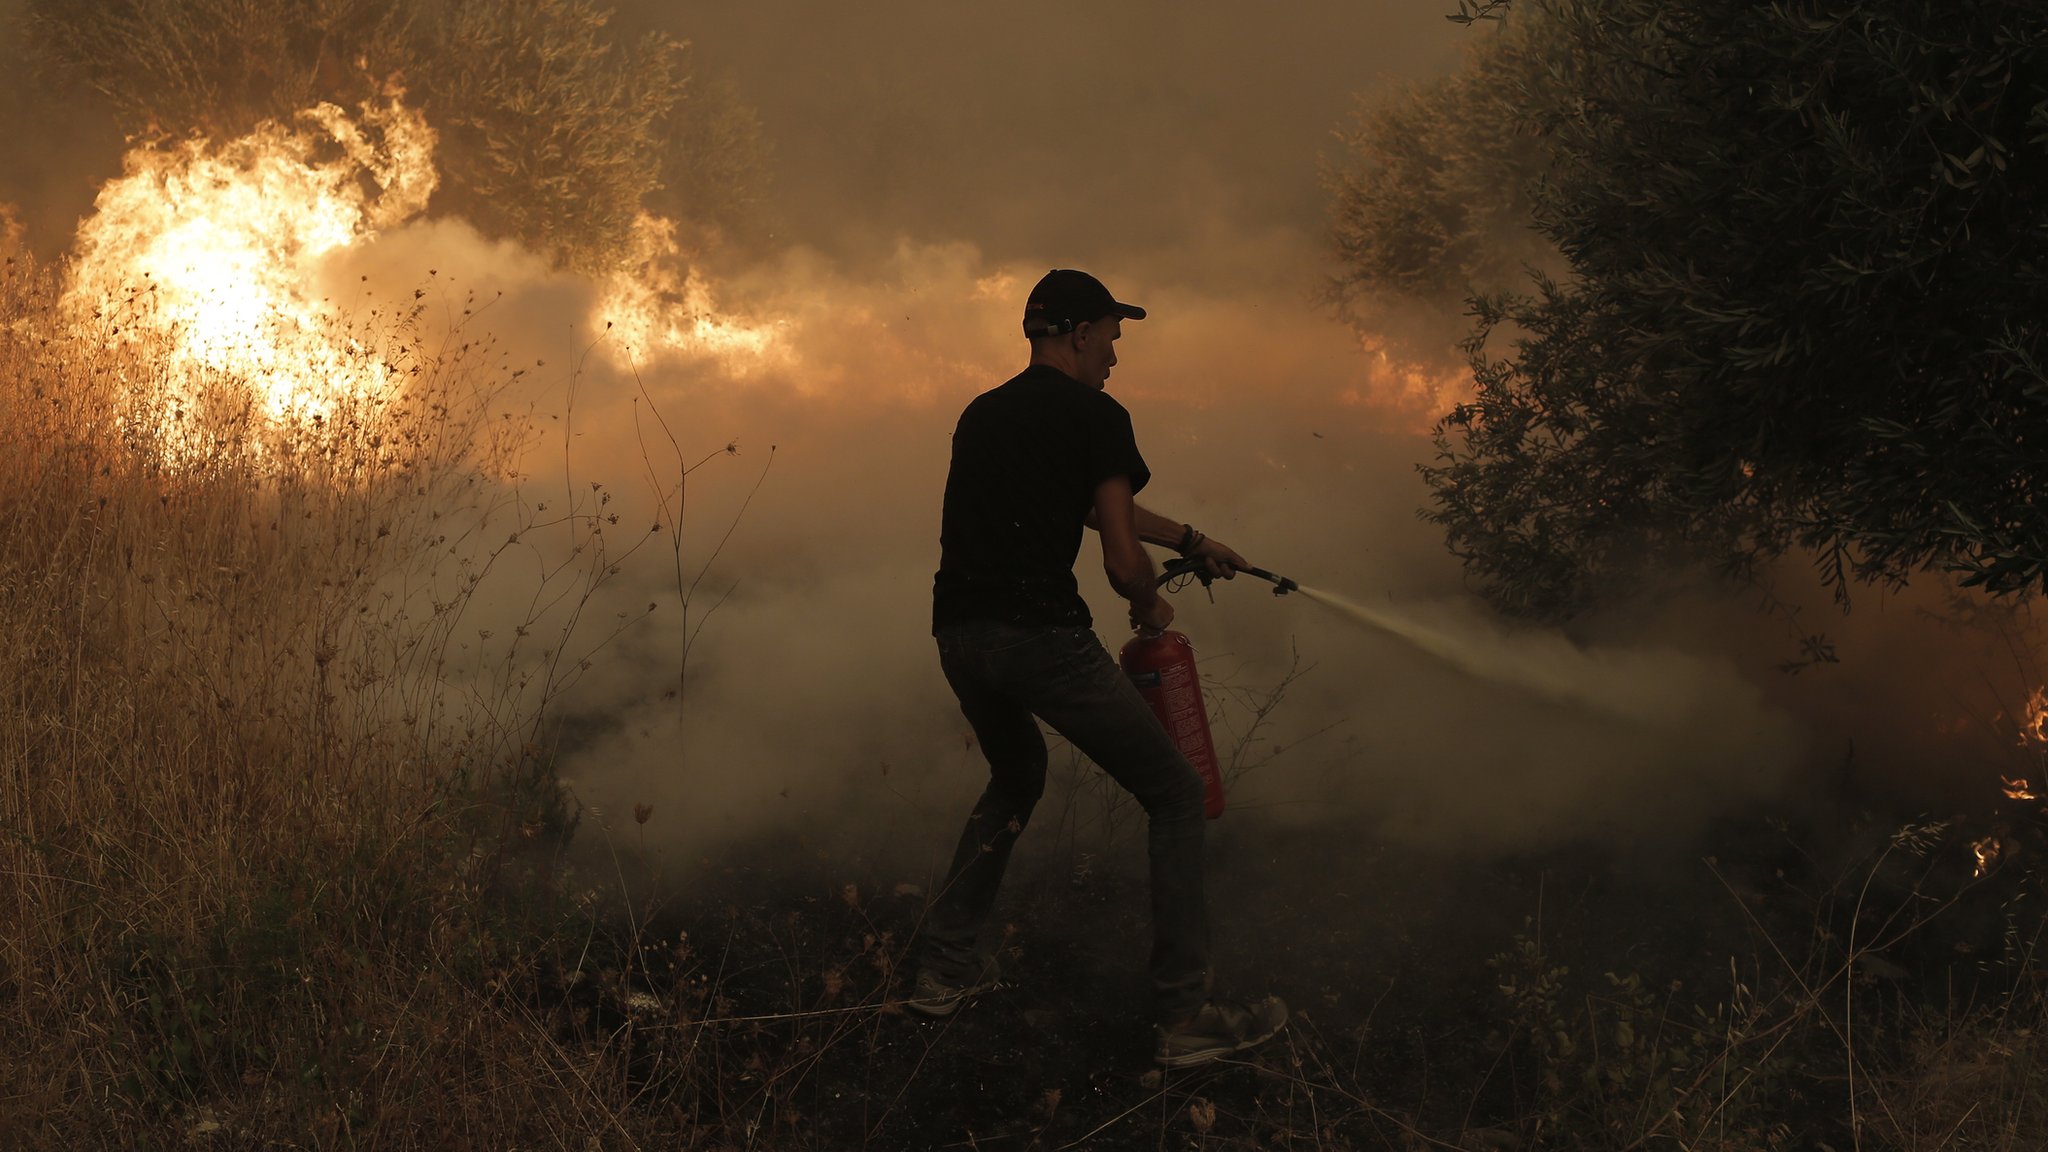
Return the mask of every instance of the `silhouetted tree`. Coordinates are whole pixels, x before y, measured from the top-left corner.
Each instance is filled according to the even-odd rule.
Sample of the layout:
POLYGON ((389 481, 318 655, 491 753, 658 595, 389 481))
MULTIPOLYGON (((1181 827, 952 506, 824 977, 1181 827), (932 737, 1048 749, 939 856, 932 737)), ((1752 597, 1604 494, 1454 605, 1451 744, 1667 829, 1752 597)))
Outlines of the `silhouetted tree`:
POLYGON ((1430 514, 1489 596, 1520 612, 1563 616, 1640 573, 1646 557, 1712 558, 1738 570, 1796 546, 1812 549, 1832 586, 1947 568, 1996 593, 2040 589, 2048 573, 2048 380, 2042 370, 2048 289, 2048 23, 2037 0, 1849 0, 1794 4, 1731 0, 1520 0, 1507 23, 1533 21, 1565 48, 1544 84, 1521 84, 1512 119, 1536 133, 1541 155, 1520 176, 1532 220, 1569 268, 1525 294, 1480 297, 1470 344, 1478 393, 1438 426, 1439 460, 1423 469, 1436 499, 1430 514))
POLYGON ((414 21, 398 0, 94 0, 29 0, 27 30, 31 51, 52 79, 73 75, 107 99, 134 132, 240 135, 262 120, 287 117, 322 100, 351 105, 374 93, 383 77, 398 73, 415 58, 411 43, 414 21))
POLYGON ((322 100, 349 107, 398 83, 439 131, 444 180, 435 207, 460 213, 493 236, 515 238, 561 262, 587 268, 609 268, 625 249, 635 215, 649 207, 713 226, 744 214, 757 196, 765 150, 756 119, 725 85, 692 85, 687 44, 656 33, 625 44, 609 29, 610 11, 591 0, 99 0, 28 0, 29 51, 49 78, 76 77, 110 102, 132 131, 149 134, 241 135, 262 120, 286 118, 322 100))
POLYGON ((1336 301, 1365 313, 1394 296, 1439 305, 1460 304, 1476 292, 1501 291, 1520 281, 1523 265, 1555 256, 1532 226, 1532 179, 1544 160, 1543 143, 1524 120, 1524 109, 1550 101, 1572 62, 1547 22, 1517 19, 1475 44, 1464 68, 1447 75, 1403 86, 1361 104, 1343 139, 1352 162, 1332 169, 1324 180, 1332 195, 1333 236, 1342 271, 1331 285, 1336 301))

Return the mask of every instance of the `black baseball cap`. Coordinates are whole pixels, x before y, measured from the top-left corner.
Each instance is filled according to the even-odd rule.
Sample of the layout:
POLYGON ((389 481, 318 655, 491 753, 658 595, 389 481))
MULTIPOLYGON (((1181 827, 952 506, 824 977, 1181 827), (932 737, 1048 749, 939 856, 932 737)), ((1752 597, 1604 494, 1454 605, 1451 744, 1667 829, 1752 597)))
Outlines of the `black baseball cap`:
POLYGON ((1070 269, 1052 269, 1031 290, 1026 304, 1023 323, 1025 335, 1033 338, 1070 332, 1081 323, 1093 322, 1112 315, 1125 319, 1142 320, 1147 315, 1143 308, 1117 301, 1101 282, 1087 273, 1070 269))

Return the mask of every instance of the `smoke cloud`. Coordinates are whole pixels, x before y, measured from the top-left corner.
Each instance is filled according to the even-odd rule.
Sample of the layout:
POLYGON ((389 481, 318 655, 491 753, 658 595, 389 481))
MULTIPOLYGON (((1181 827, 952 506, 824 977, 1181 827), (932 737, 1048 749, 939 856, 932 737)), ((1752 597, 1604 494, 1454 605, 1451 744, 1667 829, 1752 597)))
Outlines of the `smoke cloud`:
MULTIPOLYGON (((781 347, 757 359, 656 360, 629 372, 601 354, 579 355, 591 289, 444 222, 390 235, 364 256, 377 281, 430 261, 439 278, 494 283, 507 291, 489 314, 499 331, 521 334, 508 359, 579 366, 571 411, 566 367, 531 393, 545 439, 534 455, 535 491, 568 493, 601 482, 628 525, 657 519, 653 490, 675 461, 650 419, 657 409, 693 459, 736 439, 740 451, 692 473, 681 569, 660 540, 623 567, 584 613, 596 628, 660 603, 606 649, 564 702, 571 733, 562 772, 601 816, 653 803, 664 841, 694 853, 760 830, 902 823, 936 844, 981 781, 966 727, 938 672, 927 626, 950 426, 967 399, 1020 367, 1024 345, 1010 334, 1035 266, 995 263, 968 245, 903 243, 881 262, 851 271, 821 252, 794 248, 725 284, 722 305, 777 324, 781 347)), ((1457 592, 1457 570, 1415 511, 1418 413, 1398 403, 1402 386, 1342 328, 1305 307, 1259 313, 1257 342, 1232 317, 1257 303, 1132 273, 1116 289, 1156 311, 1129 330, 1112 388, 1131 408, 1157 479, 1143 500, 1232 543, 1256 563, 1377 604, 1479 650, 1476 664, 1401 642, 1248 578, 1179 597, 1180 622, 1207 659, 1227 758, 1255 703, 1301 669, 1241 760, 1262 763, 1238 779, 1232 805, 1273 820, 1344 820, 1402 840, 1498 851, 1585 836, 1656 836, 1773 792, 1800 761, 1801 732, 1723 657, 1614 638, 1586 650, 1554 634, 1488 639, 1502 627, 1457 592)), ((504 637, 531 600, 517 573, 484 589, 471 623, 504 637)), ((1126 627, 1091 544, 1080 570, 1101 633, 1114 646, 1126 627)))
POLYGON ((123 140, 110 115, 81 101, 51 99, 42 86, 46 80, 23 60, 23 27, 27 0, 0 0, 0 124, 6 130, 8 146, 0 151, 0 204, 13 203, 12 215, 20 229, 15 242, 51 256, 62 251, 100 183, 119 173, 123 140))

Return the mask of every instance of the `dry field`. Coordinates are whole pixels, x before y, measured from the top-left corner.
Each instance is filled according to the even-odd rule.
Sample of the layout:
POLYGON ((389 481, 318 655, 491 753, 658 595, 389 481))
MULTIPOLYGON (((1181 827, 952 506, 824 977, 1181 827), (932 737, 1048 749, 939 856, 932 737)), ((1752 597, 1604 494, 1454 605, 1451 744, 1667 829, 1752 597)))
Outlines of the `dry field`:
POLYGON ((413 316, 385 317, 357 334, 350 353, 407 386, 298 419, 272 420, 233 377, 174 372, 149 324, 146 288, 87 318, 60 309, 55 273, 17 258, 0 275, 0 677, 0 925, 0 1142, 12 1147, 147 1146, 234 1120, 242 1132, 290 1133, 309 1145, 505 1146, 596 1123, 603 1110, 581 1064, 497 990, 532 960, 532 932, 492 911, 507 882, 507 851, 565 833, 557 799, 527 748, 534 728, 518 683, 450 673, 450 639, 489 552, 473 535, 517 522, 487 478, 513 447, 511 425, 486 418, 495 381, 479 347, 428 341, 413 316))

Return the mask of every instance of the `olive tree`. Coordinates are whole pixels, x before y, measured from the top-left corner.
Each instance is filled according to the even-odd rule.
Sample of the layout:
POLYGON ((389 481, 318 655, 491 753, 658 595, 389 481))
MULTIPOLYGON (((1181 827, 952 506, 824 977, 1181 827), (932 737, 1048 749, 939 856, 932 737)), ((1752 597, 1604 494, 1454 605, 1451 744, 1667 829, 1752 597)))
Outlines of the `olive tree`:
POLYGON ((411 34, 415 21, 399 0, 98 0, 90 5, 58 0, 28 0, 24 30, 30 53, 51 81, 78 80, 108 101, 132 132, 242 134, 264 119, 287 117, 321 100, 351 104, 373 93, 380 77, 397 73, 412 60, 411 34))
POLYGON ((649 207, 713 226, 742 216, 757 198, 765 149, 756 120, 726 85, 693 83, 688 44, 655 32, 629 41, 613 33, 610 10, 590 0, 99 0, 26 0, 26 53, 52 85, 75 81, 103 97, 133 133, 162 135, 244 133, 262 120, 286 118, 322 100, 347 106, 400 86, 440 133, 444 178, 435 208, 462 214, 492 236, 514 238, 570 266, 610 268, 625 250, 636 214, 649 207))
POLYGON ((1543 143, 1527 124, 1523 109, 1553 100, 1554 70, 1566 58, 1548 23, 1527 19, 1506 23, 1472 47, 1464 69, 1399 87, 1362 102, 1342 136, 1349 161, 1325 173, 1331 196, 1332 236, 1342 273, 1330 285, 1335 300, 1359 316, 1392 299, 1455 307, 1476 292, 1503 290, 1519 282, 1525 265, 1548 262, 1553 253, 1531 226, 1533 179, 1544 161, 1543 143))
POLYGON ((1494 600, 1527 614, 1566 615, 1642 573, 1644 560, 1683 557, 1742 569, 1796 547, 1811 550, 1833 587, 1945 569, 1996 593, 2039 590, 2048 576, 2048 378, 2043 372, 2048 276, 2048 27, 2035 0, 1826 0, 1520 0, 1506 22, 1532 22, 1562 50, 1524 66, 1506 113, 1539 147, 1516 173, 1532 227, 1561 255, 1562 269, 1522 290, 1477 296, 1469 343, 1477 392, 1438 425, 1438 458, 1422 469, 1435 497, 1428 514, 1494 600))

